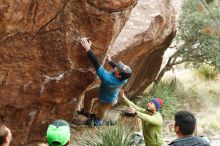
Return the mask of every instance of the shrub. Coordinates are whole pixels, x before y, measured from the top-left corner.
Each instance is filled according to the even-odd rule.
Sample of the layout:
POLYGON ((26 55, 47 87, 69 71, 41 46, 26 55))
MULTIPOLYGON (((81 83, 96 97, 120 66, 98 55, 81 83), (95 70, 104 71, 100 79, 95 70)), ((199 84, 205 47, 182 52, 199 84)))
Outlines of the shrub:
POLYGON ((209 123, 208 128, 214 131, 219 131, 220 129, 220 122, 216 120, 213 120, 209 123))
POLYGON ((89 131, 87 130, 83 135, 79 135, 77 139, 77 142, 82 146, 130 146, 132 142, 131 131, 125 129, 127 128, 120 126, 111 126, 107 127, 97 128, 97 131, 89 131))
POLYGON ((207 120, 204 124, 203 122, 203 126, 202 124, 203 128, 204 128, 208 130, 211 130, 212 132, 216 132, 220 130, 220 122, 215 119, 211 119, 208 123, 207 120))
POLYGON ((207 80, 212 80, 216 78, 218 74, 218 73, 214 66, 208 65, 209 64, 204 64, 202 65, 196 70, 197 74, 207 80))

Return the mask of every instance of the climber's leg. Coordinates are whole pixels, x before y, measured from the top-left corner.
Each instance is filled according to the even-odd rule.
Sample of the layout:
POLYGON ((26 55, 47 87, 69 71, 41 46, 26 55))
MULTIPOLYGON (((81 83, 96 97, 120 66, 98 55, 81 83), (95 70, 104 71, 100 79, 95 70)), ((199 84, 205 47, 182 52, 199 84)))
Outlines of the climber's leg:
POLYGON ((100 102, 99 101, 98 110, 98 111, 95 118, 92 118, 88 119, 87 124, 91 126, 102 126, 104 124, 104 120, 103 119, 107 110, 111 108, 115 103, 111 104, 100 102))
POLYGON ((96 86, 92 88, 85 92, 84 103, 84 112, 86 113, 90 113, 92 109, 93 105, 93 100, 94 98, 98 98, 99 94, 99 86, 96 86))
POLYGON ((107 110, 111 108, 113 108, 111 107, 115 105, 117 101, 113 103, 107 103, 99 102, 98 109, 98 113, 96 115, 97 118, 103 119, 107 110))

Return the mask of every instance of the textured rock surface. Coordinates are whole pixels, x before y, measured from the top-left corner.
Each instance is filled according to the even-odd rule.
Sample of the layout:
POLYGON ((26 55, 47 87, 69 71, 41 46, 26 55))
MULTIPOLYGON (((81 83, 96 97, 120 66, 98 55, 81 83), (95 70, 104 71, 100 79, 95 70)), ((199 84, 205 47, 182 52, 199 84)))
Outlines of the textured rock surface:
POLYGON ((5 122, 12 130, 14 137, 13 145, 26 145, 34 143, 43 139, 47 125, 53 120, 59 118, 63 118, 70 121, 73 115, 73 112, 80 103, 79 97, 94 80, 95 76, 91 71, 93 68, 78 42, 79 38, 86 36, 90 38, 93 42, 93 50, 100 60, 103 61, 108 51, 113 52, 116 59, 121 59, 132 67, 134 71, 134 75, 126 86, 126 88, 130 95, 135 95, 139 93, 148 85, 152 82, 160 67, 163 53, 168 46, 173 37, 175 32, 173 11, 169 4, 162 0, 158 0, 158 2, 140 0, 132 14, 131 18, 123 29, 118 38, 117 37, 129 16, 132 9, 137 0, 127 0, 123 1, 117 0, 109 1, 111 0, 82 0, 78 1, 70 0, 54 0, 50 1, 32 0, 23 0, 19 1, 11 0, 2 0, 0 3, 0 106, 0 120, 5 122), (137 10, 142 10, 138 14, 137 10))
POLYGON ((10 0, 4 0, 0 2, 0 100, 0 117, 12 130, 14 137, 14 145, 26 145, 43 139, 48 123, 57 118, 63 118, 70 121, 77 104, 79 95, 91 84, 95 76, 89 71, 92 67, 90 63, 78 42, 78 39, 83 36, 88 36, 93 42, 94 51, 100 58, 104 58, 109 46, 119 33, 135 4, 135 0, 128 0, 124 3, 117 4, 118 11, 113 13, 108 10, 108 1, 92 5, 85 0, 76 1, 72 0, 54 0, 50 1, 34 0, 24 0, 20 1, 10 0), (99 5, 101 8, 104 3, 105 9, 99 11, 99 5), (74 42, 70 42, 73 38, 74 42))
POLYGON ((169 0, 159 0, 156 2, 153 0, 145 1, 147 0, 139 0, 130 17, 114 44, 110 51, 111 55, 115 56, 115 58, 127 63, 131 66, 134 71, 132 77, 126 85, 124 90, 128 92, 128 96, 134 97, 144 91, 154 80, 160 68, 162 61, 164 52, 171 42, 176 33, 174 9, 171 5, 169 0))

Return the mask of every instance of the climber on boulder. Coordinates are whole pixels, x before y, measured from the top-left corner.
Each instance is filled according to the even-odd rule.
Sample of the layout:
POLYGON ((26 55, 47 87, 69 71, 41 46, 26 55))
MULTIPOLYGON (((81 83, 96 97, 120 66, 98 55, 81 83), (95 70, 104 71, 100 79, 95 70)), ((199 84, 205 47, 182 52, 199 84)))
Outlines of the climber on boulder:
POLYGON ((103 118, 105 114, 106 110, 110 108, 117 103, 118 97, 119 92, 121 88, 127 81, 130 76, 131 76, 132 72, 129 66, 125 65, 121 61, 117 63, 113 62, 109 56, 108 59, 109 63, 113 69, 114 70, 110 72, 104 69, 104 68, 98 61, 91 49, 91 42, 90 40, 89 42, 87 38, 82 38, 81 41, 82 46, 84 47, 87 53, 88 58, 90 59, 94 66, 97 74, 101 82, 100 86, 97 86, 91 89, 85 93, 84 102, 84 109, 77 113, 82 114, 89 118, 87 122, 90 125, 96 126, 100 126, 104 124, 103 118), (91 111, 93 104, 93 100, 94 98, 98 98, 98 111, 95 115, 91 116, 91 111))

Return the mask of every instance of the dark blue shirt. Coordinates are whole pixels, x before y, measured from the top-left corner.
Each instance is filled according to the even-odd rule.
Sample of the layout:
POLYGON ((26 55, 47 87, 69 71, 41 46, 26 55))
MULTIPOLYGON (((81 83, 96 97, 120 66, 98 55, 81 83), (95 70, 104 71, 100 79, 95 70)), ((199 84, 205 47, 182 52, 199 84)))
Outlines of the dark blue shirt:
POLYGON ((209 142, 205 140, 200 137, 194 136, 187 136, 189 137, 181 138, 177 139, 173 141, 168 145, 170 146, 211 146, 209 142))

